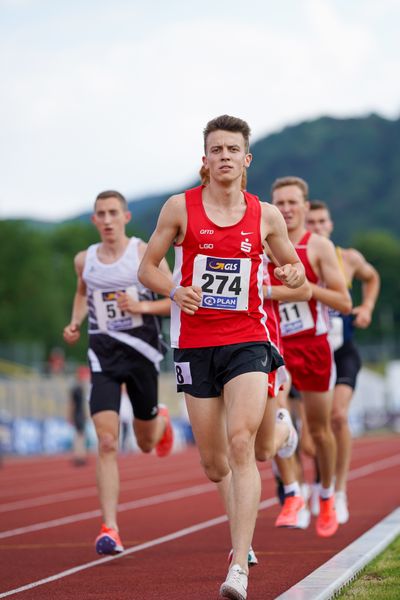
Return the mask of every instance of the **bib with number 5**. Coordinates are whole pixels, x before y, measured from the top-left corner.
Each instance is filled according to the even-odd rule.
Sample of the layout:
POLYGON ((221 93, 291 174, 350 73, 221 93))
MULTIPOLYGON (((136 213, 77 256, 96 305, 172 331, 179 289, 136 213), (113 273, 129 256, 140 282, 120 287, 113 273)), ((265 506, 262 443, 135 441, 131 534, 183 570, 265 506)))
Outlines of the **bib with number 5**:
POLYGON ((142 315, 132 315, 119 309, 117 301, 117 296, 118 292, 126 291, 134 300, 138 301, 138 292, 136 286, 132 286, 124 290, 95 290, 93 296, 99 331, 100 330, 106 333, 111 332, 127 330, 144 325, 142 315))

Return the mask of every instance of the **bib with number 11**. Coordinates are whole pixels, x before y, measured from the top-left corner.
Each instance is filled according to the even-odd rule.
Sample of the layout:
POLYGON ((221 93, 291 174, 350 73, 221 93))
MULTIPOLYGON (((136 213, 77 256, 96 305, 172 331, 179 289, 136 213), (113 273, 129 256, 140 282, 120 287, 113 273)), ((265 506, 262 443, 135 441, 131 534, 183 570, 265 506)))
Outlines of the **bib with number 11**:
POLYGON ((251 258, 218 258, 199 254, 194 260, 192 285, 200 287, 202 291, 201 307, 205 308, 241 311, 248 310, 249 286, 251 267, 251 258))

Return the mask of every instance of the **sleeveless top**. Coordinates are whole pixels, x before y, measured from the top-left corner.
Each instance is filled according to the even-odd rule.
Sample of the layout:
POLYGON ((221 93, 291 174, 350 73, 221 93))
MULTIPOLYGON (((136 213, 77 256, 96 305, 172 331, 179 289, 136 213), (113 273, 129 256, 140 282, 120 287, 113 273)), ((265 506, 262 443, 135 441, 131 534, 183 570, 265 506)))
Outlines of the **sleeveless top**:
POLYGON ((139 263, 138 247, 141 239, 132 237, 122 256, 114 262, 109 264, 104 263, 99 260, 97 254, 100 243, 91 245, 87 250, 83 274, 87 289, 88 319, 88 328, 89 338, 94 335, 103 334, 135 349, 157 365, 162 358, 164 352, 160 326, 160 319, 154 315, 132 315, 119 309, 117 303, 117 292, 122 291, 127 292, 136 300, 155 300, 155 295, 141 284, 138 279, 137 274, 139 263))
MULTIPOLYGON (((327 307, 312 297, 309 301, 289 302, 280 302, 281 334, 285 342, 300 337, 308 337, 321 335, 327 333, 329 321, 327 307)), ((311 232, 307 231, 295 247, 300 260, 304 264, 306 278, 312 283, 317 284, 321 284, 308 259, 307 250, 308 243, 311 236, 311 232)))
MULTIPOLYGON (((353 338, 354 334, 354 314, 345 315, 334 309, 329 308, 329 333, 328 337, 332 348, 335 351, 342 347, 347 342, 353 338)), ((337 246, 336 248, 336 252, 338 259, 340 268, 345 278, 348 289, 351 290, 353 284, 347 278, 346 276, 342 252, 342 248, 337 246)))
POLYGON ((176 303, 172 302, 171 315, 171 346, 177 348, 192 348, 218 346, 247 342, 269 342, 269 337, 263 305, 262 280, 263 273, 261 231, 261 206, 259 198, 243 191, 247 206, 244 214, 238 223, 228 226, 219 226, 209 219, 203 206, 202 197, 204 185, 185 191, 187 218, 187 229, 183 243, 175 245, 175 253, 174 284, 184 286, 196 285, 202 289, 202 300, 199 308, 194 315, 185 314, 176 303))

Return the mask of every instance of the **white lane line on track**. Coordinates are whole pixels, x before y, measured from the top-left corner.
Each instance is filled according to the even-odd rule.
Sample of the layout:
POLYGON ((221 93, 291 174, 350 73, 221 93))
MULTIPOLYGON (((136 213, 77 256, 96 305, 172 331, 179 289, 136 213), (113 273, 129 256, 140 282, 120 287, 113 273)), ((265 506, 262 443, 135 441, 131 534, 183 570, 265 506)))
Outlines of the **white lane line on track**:
MULTIPOLYGON (((207 483, 184 488, 170 492, 119 504, 118 511, 122 512, 159 504, 165 502, 202 494, 212 492, 216 489, 213 483, 207 483)), ((101 516, 101 512, 98 508, 93 510, 30 525, 0 532, 0 539, 4 539, 54 527, 67 525, 73 523, 91 519, 101 516)), ((362 467, 355 469, 349 473, 349 480, 355 479, 372 473, 381 470, 400 464, 400 455, 394 455, 362 467)), ((264 480, 270 478, 270 472, 263 471, 260 477, 264 480)))
MULTIPOLYGON (((215 490, 215 484, 210 483, 203 484, 152 496, 124 503, 118 504, 118 512, 141 508, 164 503, 164 502, 176 500, 209 492, 215 490)), ((3 539, 32 532, 77 522, 101 516, 101 512, 98 508, 94 510, 76 514, 35 524, 6 531, 0 532, 0 539, 3 539)))
MULTIPOLYGON (((166 502, 202 494, 217 491, 214 483, 206 483, 148 497, 124 503, 118 504, 118 512, 147 507, 166 502)), ((101 516, 101 512, 98 508, 94 510, 76 514, 30 525, 0 532, 0 539, 4 539, 15 536, 69 524, 101 516)), ((272 478, 270 472, 264 472, 260 474, 263 480, 272 478)))
MULTIPOLYGON (((62 492, 44 495, 33 498, 31 497, 27 499, 10 502, 4 504, 0 504, 0 513, 11 512, 18 510, 24 510, 28 508, 33 508, 75 499, 79 499, 97 496, 98 492, 96 485, 82 489, 76 490, 69 490, 62 492)), ((171 473, 167 473, 159 476, 143 477, 138 482, 137 478, 121 482, 121 493, 142 487, 147 481, 154 482, 154 485, 164 482, 170 483, 184 480, 188 476, 185 474, 177 476, 171 473)), ((264 479, 272 478, 272 474, 268 471, 268 475, 262 477, 264 479)), ((357 452, 355 448, 352 452, 354 457, 357 452)), ((361 467, 362 469, 367 467, 361 467)))
MULTIPOLYGON (((0 594, 0 598, 11 596, 60 579, 90 568, 151 547, 174 540, 220 524, 227 520, 226 515, 221 516, 178 531, 145 543, 131 548, 118 555, 102 558, 61 572, 54 575, 25 585, 0 594)), ((381 470, 400 464, 400 456, 392 456, 363 467, 356 469, 350 473, 351 479, 356 479, 372 473, 381 470)), ((215 484, 207 484, 201 486, 197 486, 183 490, 177 490, 178 498, 186 497, 182 493, 191 490, 194 492, 186 495, 196 495, 196 493, 201 493, 200 488, 205 492, 211 489, 215 491, 215 484)), ((277 498, 270 498, 261 502, 259 510, 263 510, 272 506, 277 503, 277 498)), ((170 496, 176 492, 153 497, 154 500, 163 496, 170 496)), ((137 501, 121 505, 121 506, 134 505, 137 501)), ((142 501, 150 500, 150 498, 142 501)))
MULTIPOLYGON (((18 510, 24 510, 27 508, 37 507, 73 499, 78 499, 97 496, 98 492, 96 485, 82 489, 66 491, 37 497, 28 499, 11 502, 6 504, 0 505, 0 513, 18 510)), ((176 474, 168 473, 159 476, 145 477, 126 482, 121 482, 121 494, 135 489, 140 489, 149 484, 153 484, 153 486, 157 486, 161 483, 176 483, 186 479, 190 478, 190 474, 186 473, 180 473, 176 474)))
MULTIPOLYGON (((160 467, 151 462, 146 472, 141 466, 137 467, 133 476, 132 474, 133 468, 120 460, 120 477, 124 485, 129 486, 134 485, 139 481, 152 481, 159 476, 160 467), (125 476, 129 473, 129 477, 125 476)), ((23 493, 25 498, 18 500, 14 500, 8 503, 29 501, 36 493, 41 484, 37 481, 30 486, 23 482, 23 493)), ((4 479, 4 483, 0 493, 0 512, 1 510, 1 503, 7 501, 8 496, 12 495, 16 495, 14 482, 4 479)), ((46 482, 50 480, 48 487, 53 486, 60 480, 65 483, 65 471, 61 476, 55 477, 50 473, 46 478, 46 482)), ((163 476, 167 477, 168 475, 172 476, 176 473, 177 469, 172 461, 168 466, 163 468, 163 476)), ((179 471, 188 470, 193 471, 193 461, 185 460, 183 463, 179 462, 179 471)), ((87 483, 87 476, 78 478, 78 472, 74 472, 75 480, 81 482, 83 481, 83 485, 87 483)), ((42 495, 51 496, 51 487, 48 493, 42 495)), ((141 458, 132 454, 132 459, 141 458)), ((59 493, 68 493, 69 490, 65 490, 59 493)), ((199 466, 199 473, 202 474, 201 468, 199 466)), ((21 482, 20 475, 17 482, 21 482)), ((68 476, 73 476, 71 471, 68 476)), ((79 471, 80 476, 83 471, 79 471)))
MULTIPOLYGON (((175 540, 180 538, 223 523, 227 521, 227 516, 223 515, 177 531, 172 533, 149 541, 125 550, 123 553, 98 559, 61 572, 54 575, 25 585, 5 592, 0 594, 0 598, 3 598, 32 589, 41 585, 55 581, 82 571, 123 557, 167 542, 175 540)), ((271 498, 260 502, 260 510, 263 510, 277 503, 277 498, 271 498)), ((215 484, 211 484, 213 487, 215 490, 215 484)))

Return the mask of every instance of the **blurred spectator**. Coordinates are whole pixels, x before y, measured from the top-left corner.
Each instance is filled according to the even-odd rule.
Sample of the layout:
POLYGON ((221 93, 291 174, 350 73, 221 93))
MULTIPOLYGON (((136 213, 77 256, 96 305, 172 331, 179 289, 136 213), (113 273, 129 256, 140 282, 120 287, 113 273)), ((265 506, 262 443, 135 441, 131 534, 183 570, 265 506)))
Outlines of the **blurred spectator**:
POLYGON ((73 462, 75 466, 82 466, 86 464, 87 460, 87 454, 85 432, 85 428, 88 411, 88 398, 90 375, 89 367, 85 366, 79 366, 76 371, 74 384, 70 391, 69 414, 69 421, 73 426, 75 430, 74 434, 73 449, 73 462))
POLYGON ((54 347, 49 354, 47 366, 47 371, 50 376, 63 374, 65 370, 65 357, 64 350, 58 347, 54 347))

